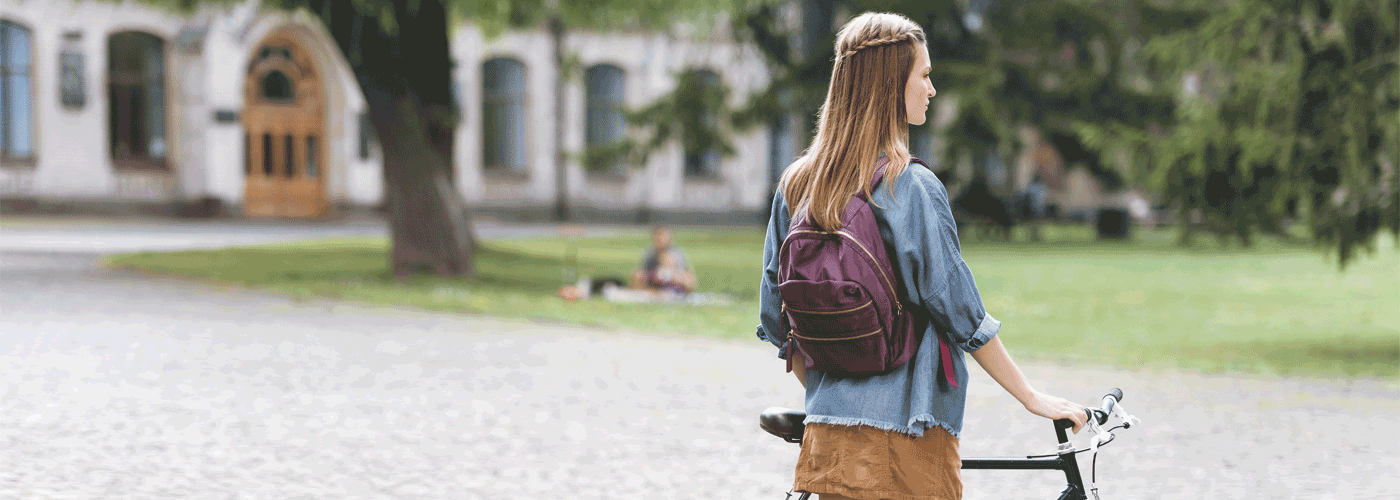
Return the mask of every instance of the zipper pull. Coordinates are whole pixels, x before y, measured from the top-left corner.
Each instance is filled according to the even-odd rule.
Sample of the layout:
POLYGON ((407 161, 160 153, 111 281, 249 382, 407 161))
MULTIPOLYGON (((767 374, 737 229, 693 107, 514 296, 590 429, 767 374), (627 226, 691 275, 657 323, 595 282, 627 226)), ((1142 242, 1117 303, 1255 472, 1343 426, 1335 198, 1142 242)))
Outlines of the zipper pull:
POLYGON ((798 340, 792 339, 792 331, 788 331, 788 373, 792 373, 792 354, 797 353, 797 346, 794 345, 795 342, 796 344, 798 340))
POLYGON ((795 349, 793 331, 788 320, 786 301, 780 301, 780 328, 787 328, 787 343, 785 347, 786 367, 786 372, 790 374, 793 370, 792 355, 795 349))
POLYGON ((786 347, 786 372, 790 374, 793 370, 793 364, 792 360, 793 352, 793 340, 792 331, 789 329, 788 339, 786 347))

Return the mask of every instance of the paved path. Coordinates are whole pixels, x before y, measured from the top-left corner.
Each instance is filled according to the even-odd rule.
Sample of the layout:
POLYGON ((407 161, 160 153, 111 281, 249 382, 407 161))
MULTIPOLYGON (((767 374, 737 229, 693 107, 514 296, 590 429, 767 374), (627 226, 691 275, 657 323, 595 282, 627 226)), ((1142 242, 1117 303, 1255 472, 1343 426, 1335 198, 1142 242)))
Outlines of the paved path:
MULTIPOLYGON (((0 498, 245 499, 781 498, 790 480, 797 449, 757 430, 756 414, 767 406, 801 407, 800 389, 763 344, 635 335, 505 320, 293 300, 259 293, 135 275, 98 268, 92 254, 15 252, 0 253, 0 498)), ((1394 428, 1400 412, 1400 392, 1395 382, 1230 377, 1075 368, 1023 362, 1023 369, 1041 390, 1088 403, 1110 385, 1124 388, 1128 407, 1145 421, 1104 450, 1099 465, 1104 499, 1249 498, 1395 498, 1400 495, 1400 440, 1394 428)), ((1049 423, 1027 414, 985 375, 974 370, 962 448, 965 457, 1047 452, 1053 446, 1049 423)), ((1061 486, 1052 473, 966 471, 966 499, 1053 498, 1061 486)), ((177 241, 180 231, 154 234, 177 241)), ((1014 330, 1003 333, 1014 351, 1014 330)))

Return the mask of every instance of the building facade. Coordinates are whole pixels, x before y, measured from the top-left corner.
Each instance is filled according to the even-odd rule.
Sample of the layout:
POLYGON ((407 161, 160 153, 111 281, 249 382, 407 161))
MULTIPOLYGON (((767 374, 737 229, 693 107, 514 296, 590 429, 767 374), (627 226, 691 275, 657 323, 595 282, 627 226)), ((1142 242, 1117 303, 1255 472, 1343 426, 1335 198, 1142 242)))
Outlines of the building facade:
MULTIPOLYGON (((306 14, 260 9, 255 2, 183 16, 130 3, 0 0, 0 198, 7 210, 98 210, 220 214, 253 217, 320 218, 379 205, 383 191, 380 153, 366 120, 364 98, 345 60, 318 20, 306 14)), ((640 214, 669 214, 697 219, 748 219, 766 208, 772 175, 797 154, 784 122, 730 134, 734 155, 686 154, 676 140, 650 156, 645 165, 584 169, 581 151, 637 134, 623 120, 622 110, 640 108, 672 90, 685 71, 728 88, 729 106, 742 106, 750 93, 769 84, 763 58, 754 48, 720 39, 703 40, 652 33, 570 32, 564 39, 566 50, 578 57, 580 75, 567 77, 563 102, 554 102, 557 72, 546 30, 513 31, 491 40, 468 22, 453 32, 454 83, 463 118, 455 132, 454 182, 473 208, 528 219, 551 215, 561 171, 575 215, 633 220, 640 214), (562 108, 563 168, 556 160, 555 107, 562 108)))

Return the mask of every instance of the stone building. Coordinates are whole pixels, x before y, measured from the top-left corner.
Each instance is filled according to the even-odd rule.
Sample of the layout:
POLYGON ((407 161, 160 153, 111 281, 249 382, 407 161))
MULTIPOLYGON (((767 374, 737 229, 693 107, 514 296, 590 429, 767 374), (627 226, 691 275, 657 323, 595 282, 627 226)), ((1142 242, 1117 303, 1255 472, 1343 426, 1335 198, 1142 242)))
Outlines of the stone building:
MULTIPOLYGON (((181 15, 127 2, 0 0, 0 200, 6 210, 209 213, 254 217, 318 218, 377 206, 383 196, 380 154, 364 116, 365 100, 345 60, 319 21, 305 14, 260 9, 255 2, 181 15)), ((681 71, 700 70, 707 81, 724 83, 733 108, 769 83, 764 62, 757 50, 714 34, 705 39, 652 33, 570 32, 564 44, 581 62, 581 78, 568 78, 563 102, 555 103, 556 68, 545 29, 514 31, 492 40, 468 22, 453 32, 454 82, 463 117, 455 138, 455 185, 475 209, 522 218, 548 218, 555 199, 557 172, 565 172, 570 202, 579 216, 636 220, 638 214, 657 214, 660 218, 750 220, 765 209, 773 177, 797 152, 789 128, 782 121, 731 135, 735 155, 685 154, 675 140, 641 167, 587 171, 573 158, 561 170, 555 162, 554 107, 564 108, 563 150, 572 153, 631 133, 619 110, 639 107, 672 90, 681 71)))

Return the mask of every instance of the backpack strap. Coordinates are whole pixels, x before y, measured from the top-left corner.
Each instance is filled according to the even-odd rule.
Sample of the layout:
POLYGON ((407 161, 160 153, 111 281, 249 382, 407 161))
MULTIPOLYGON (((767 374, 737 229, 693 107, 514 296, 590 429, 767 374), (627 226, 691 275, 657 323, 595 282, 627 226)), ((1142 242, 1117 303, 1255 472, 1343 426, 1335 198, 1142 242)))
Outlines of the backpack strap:
MULTIPOLYGON (((944 341, 941 334, 935 333, 935 341, 939 342, 940 360, 940 369, 943 373, 944 378, 952 387, 959 387, 956 377, 955 370, 952 360, 951 350, 949 347, 949 342, 944 341)), ((889 161, 888 156, 881 156, 874 175, 870 185, 870 190, 872 194, 882 179, 889 161)), ((910 163, 918 163, 927 167, 927 163, 916 157, 911 157, 910 163)))
POLYGON ((887 165, 890 159, 886 156, 881 158, 878 164, 871 182, 870 187, 871 193, 882 179, 887 165))
POLYGON ((935 333, 935 339, 939 342, 941 363, 941 369, 947 382, 954 387, 959 387, 958 383, 956 379, 955 370, 952 360, 952 355, 948 343, 943 342, 942 335, 935 333))
MULTIPOLYGON (((877 186, 882 179, 889 160, 887 156, 882 156, 879 161, 868 190, 873 194, 877 186)), ((868 203, 871 200, 863 193, 857 193, 861 198, 868 203)))
MULTIPOLYGON (((870 184, 870 192, 873 193, 882 179, 889 161, 888 156, 881 156, 874 175, 870 184)), ((910 156, 910 164, 916 163, 920 164, 928 168, 928 163, 918 157, 910 156)))

